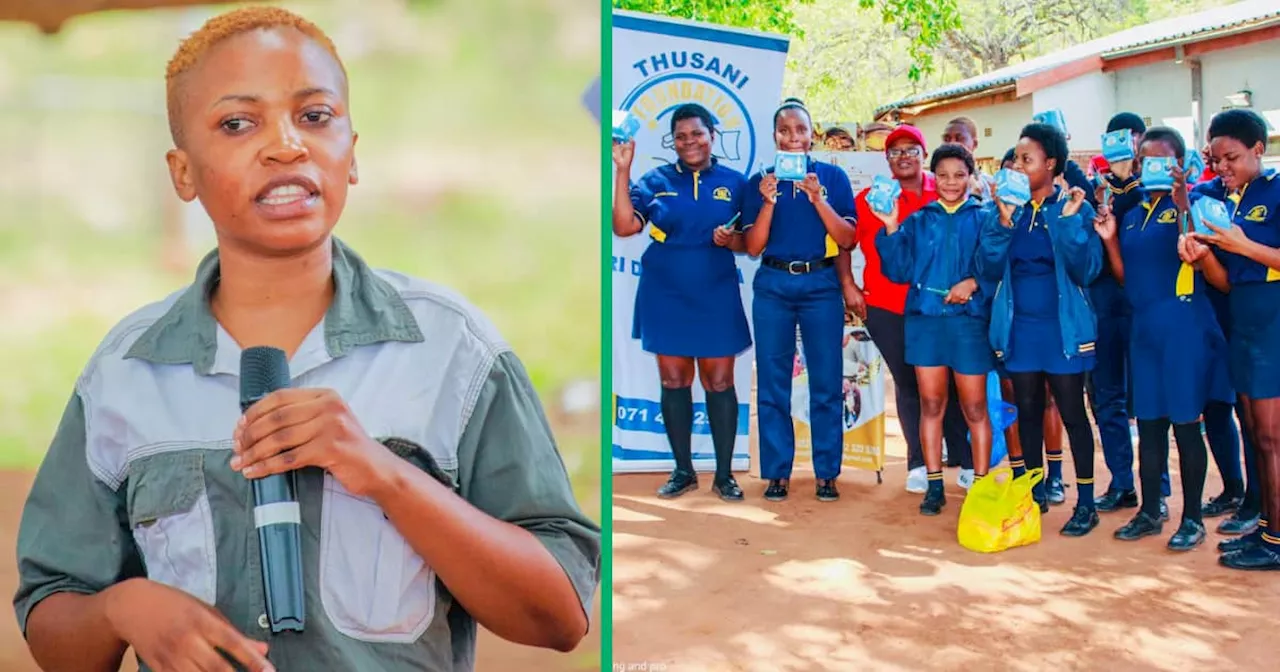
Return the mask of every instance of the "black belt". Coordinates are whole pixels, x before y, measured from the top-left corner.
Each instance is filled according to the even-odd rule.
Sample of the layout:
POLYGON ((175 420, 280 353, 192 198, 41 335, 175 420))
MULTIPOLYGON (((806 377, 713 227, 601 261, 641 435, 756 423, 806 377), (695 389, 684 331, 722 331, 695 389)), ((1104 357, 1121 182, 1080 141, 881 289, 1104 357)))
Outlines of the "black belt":
POLYGON ((778 270, 785 271, 793 275, 800 275, 828 268, 834 266, 836 261, 836 257, 827 257, 819 260, 806 262, 804 261, 785 261, 772 257, 764 257, 761 262, 764 266, 778 270))

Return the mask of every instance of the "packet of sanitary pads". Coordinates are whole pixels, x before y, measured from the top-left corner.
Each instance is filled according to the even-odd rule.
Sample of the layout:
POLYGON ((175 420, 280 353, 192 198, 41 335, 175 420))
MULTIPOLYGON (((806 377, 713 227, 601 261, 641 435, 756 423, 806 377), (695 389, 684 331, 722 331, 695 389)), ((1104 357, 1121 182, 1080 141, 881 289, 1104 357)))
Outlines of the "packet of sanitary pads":
POLYGON ((1184 163, 1184 171, 1187 183, 1190 185, 1199 182, 1205 170, 1205 165, 1202 157, 1200 153, 1195 151, 1187 152, 1184 163))
POLYGON ((775 173, 779 181, 783 180, 800 182, 805 179, 807 172, 807 154, 797 152, 777 152, 775 160, 775 173))
POLYGON ((1133 160, 1135 158, 1133 148, 1133 135, 1131 129, 1121 129, 1116 131, 1104 134, 1102 138, 1102 152, 1105 159, 1110 163, 1133 160))
POLYGON ((1174 186, 1174 180, 1172 172, 1174 160, 1167 157, 1148 157, 1143 160, 1141 177, 1143 186, 1147 191, 1171 191, 1174 186))
POLYGON ((1002 169, 995 175, 996 185, 996 194, 998 199, 1013 206, 1024 206, 1031 198, 1031 194, 1028 177, 1020 172, 1009 169, 1002 169))
POLYGON ((641 123, 639 119, 627 111, 621 110, 613 110, 612 115, 612 136, 613 140, 624 143, 632 140, 641 127, 641 123))
POLYGON ((1202 197, 1192 204, 1190 212, 1195 231, 1204 234, 1211 234, 1215 233, 1206 225, 1206 221, 1220 229, 1229 229, 1232 225, 1230 214, 1225 203, 1219 200, 1206 197, 1202 197))
POLYGON ((1065 121, 1065 117, 1060 109, 1054 109, 1039 113, 1033 116, 1032 120, 1038 123, 1042 123, 1053 126, 1062 132, 1064 136, 1069 135, 1065 121))
POLYGON ((897 181, 882 175, 875 175, 867 196, 868 205, 876 212, 883 214, 888 214, 892 213, 897 200, 901 193, 901 186, 897 181))

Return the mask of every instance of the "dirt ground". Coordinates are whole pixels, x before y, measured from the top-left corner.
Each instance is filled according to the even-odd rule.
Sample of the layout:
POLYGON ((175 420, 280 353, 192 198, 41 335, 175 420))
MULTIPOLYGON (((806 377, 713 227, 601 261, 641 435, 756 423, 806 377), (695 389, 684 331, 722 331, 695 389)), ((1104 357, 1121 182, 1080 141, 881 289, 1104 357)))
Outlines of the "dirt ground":
MULTIPOLYGON (((477 651, 477 671, 499 671, 574 672, 599 669, 596 661, 600 647, 599 605, 597 600, 592 632, 574 653, 565 654, 512 644, 498 638, 481 629, 477 651)), ((14 563, 14 549, 22 506, 34 475, 27 472, 0 471, 0 546, 5 554, 0 563, 0 589, 5 605, 9 605, 17 585, 16 567, 14 563)), ((10 608, 7 615, 0 615, 0 672, 38 672, 38 668, 29 655, 10 608)), ((121 669, 130 672, 137 669, 131 652, 121 669)))
MULTIPOLYGON (((1111 533, 1126 522, 1133 511, 1104 514, 1100 527, 1083 539, 1062 538, 1058 532, 1069 516, 1076 490, 1068 488, 1068 504, 1051 509, 1040 544, 988 556, 960 548, 954 536, 963 493, 955 484, 957 470, 947 469, 948 505, 942 517, 930 519, 918 515, 919 496, 904 492, 905 450, 895 417, 890 419, 885 482, 877 486, 873 472, 848 472, 840 479, 842 501, 825 505, 814 500, 812 474, 796 475, 790 500, 779 505, 763 501, 764 481, 739 474, 748 501, 731 506, 712 496, 706 477, 700 490, 671 502, 652 496, 666 475, 628 475, 613 477, 614 563, 614 670, 657 672, 756 672, 972 670, 1149 670, 1256 671, 1280 669, 1273 638, 1280 634, 1280 573, 1238 573, 1218 567, 1212 520, 1207 544, 1188 554, 1173 554, 1163 546, 1175 527, 1166 523, 1164 535, 1130 544, 1114 540, 1111 533)), ((1212 466, 1206 494, 1218 494, 1221 484, 1212 466)), ((1096 472, 1101 488, 1109 481, 1099 452, 1096 472)), ((1177 485, 1169 507, 1176 522, 1181 507, 1177 485)))

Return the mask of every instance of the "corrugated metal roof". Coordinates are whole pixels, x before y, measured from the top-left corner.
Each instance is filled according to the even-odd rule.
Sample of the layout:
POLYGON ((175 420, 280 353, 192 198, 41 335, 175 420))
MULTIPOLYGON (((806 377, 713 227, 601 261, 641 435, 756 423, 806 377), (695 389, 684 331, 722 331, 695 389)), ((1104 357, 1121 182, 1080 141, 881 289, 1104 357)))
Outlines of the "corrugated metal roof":
POLYGON ((1013 84, 1025 77, 1091 56, 1105 56, 1112 53, 1137 49, 1190 38, 1203 33, 1225 30, 1280 17, 1280 0, 1246 0, 1231 5, 1145 24, 981 75, 881 106, 874 111, 876 118, 888 111, 926 102, 948 99, 1005 85, 1013 84))

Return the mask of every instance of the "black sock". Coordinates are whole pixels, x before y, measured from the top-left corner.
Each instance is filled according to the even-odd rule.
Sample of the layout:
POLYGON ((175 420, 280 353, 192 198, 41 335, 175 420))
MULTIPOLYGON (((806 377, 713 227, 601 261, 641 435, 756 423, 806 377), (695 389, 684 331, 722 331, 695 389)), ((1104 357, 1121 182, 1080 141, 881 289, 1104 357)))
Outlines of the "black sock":
POLYGON ((1180 477, 1183 496, 1183 519, 1202 522, 1201 501, 1207 471, 1208 455, 1198 422, 1174 425, 1173 430, 1179 453, 1180 477))
POLYGON ((728 479, 732 474, 731 468, 733 449, 736 441, 739 411, 735 388, 731 387, 727 390, 719 392, 707 392, 706 403, 716 459, 716 482, 728 479))
POLYGON ((944 494, 944 475, 942 471, 932 472, 927 472, 928 486, 927 494, 930 496, 940 496, 944 494))
POLYGON ((1010 458, 1010 467, 1015 478, 1023 476, 1026 472, 1026 466, 1025 461, 1021 458, 1010 458))
POLYGON ((1169 446, 1168 441, 1169 420, 1138 420, 1139 438, 1139 475, 1141 499, 1141 510, 1153 519, 1160 519, 1160 504, 1162 500, 1161 478, 1167 466, 1169 446))
POLYGON ((690 387, 672 389, 663 387, 661 395, 661 408, 663 416, 663 422, 677 468, 689 474, 695 473, 692 463, 691 443, 692 435, 693 413, 692 391, 690 387))

